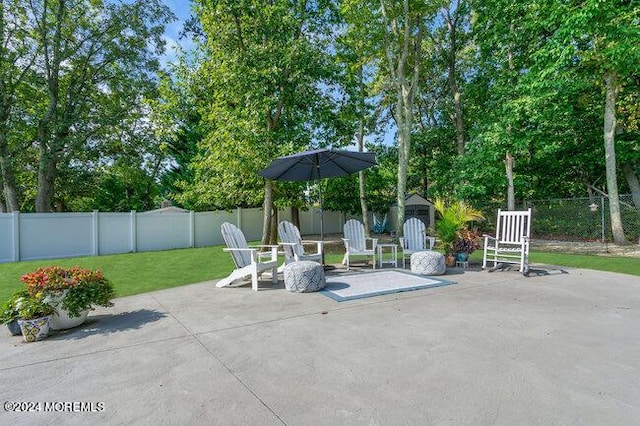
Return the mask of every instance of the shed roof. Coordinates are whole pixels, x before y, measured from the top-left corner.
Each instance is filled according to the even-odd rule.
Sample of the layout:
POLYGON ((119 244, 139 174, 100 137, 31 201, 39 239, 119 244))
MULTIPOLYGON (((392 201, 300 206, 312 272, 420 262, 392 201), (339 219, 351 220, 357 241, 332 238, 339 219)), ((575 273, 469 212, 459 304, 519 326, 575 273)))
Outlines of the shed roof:
MULTIPOLYGON (((434 204, 419 194, 417 193, 409 193, 405 195, 405 207, 411 205, 418 205, 431 206, 434 204)), ((397 207, 397 203, 393 203, 391 207, 397 207)))

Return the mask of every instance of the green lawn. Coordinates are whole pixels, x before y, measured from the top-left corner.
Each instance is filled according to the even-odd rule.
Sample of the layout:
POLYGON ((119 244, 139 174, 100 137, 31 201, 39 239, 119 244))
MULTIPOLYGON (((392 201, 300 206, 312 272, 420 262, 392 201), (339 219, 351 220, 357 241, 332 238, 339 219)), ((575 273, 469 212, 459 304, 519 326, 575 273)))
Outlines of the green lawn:
POLYGON ((84 257, 8 263, 0 263, 0 302, 5 300, 17 289, 23 285, 19 280, 22 275, 43 266, 59 265, 65 267, 77 265, 84 268, 102 269, 106 277, 113 283, 118 296, 124 296, 220 278, 229 274, 233 269, 233 263, 229 254, 223 251, 220 246, 202 248, 110 255, 94 257, 84 257))
MULTIPOLYGON (((13 292, 23 286, 19 280, 22 275, 43 266, 59 265, 65 267, 77 265, 86 268, 103 270, 106 277, 112 281, 119 297, 204 281, 222 278, 232 271, 233 265, 230 255, 222 250, 221 246, 203 248, 124 254, 103 256, 7 263, 0 264, 0 302, 6 300, 13 292)), ((570 267, 576 267, 616 272, 640 276, 640 259, 628 257, 605 257, 589 255, 579 255, 543 252, 531 252, 531 262, 570 267)), ((342 254, 327 254, 326 263, 340 263, 342 254)), ((481 261, 482 253, 478 251, 472 255, 472 260, 481 261)))

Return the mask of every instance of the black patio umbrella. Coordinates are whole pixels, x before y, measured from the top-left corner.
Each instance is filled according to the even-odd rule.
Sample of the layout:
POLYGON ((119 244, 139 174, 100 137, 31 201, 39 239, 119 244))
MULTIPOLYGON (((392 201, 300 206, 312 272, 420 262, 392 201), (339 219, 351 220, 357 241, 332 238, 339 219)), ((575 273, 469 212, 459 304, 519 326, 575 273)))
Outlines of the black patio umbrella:
MULTIPOLYGON (((357 152, 340 150, 318 149, 298 153, 274 159, 268 167, 258 172, 258 175, 271 180, 292 181, 311 181, 325 178, 345 176, 368 168, 377 164, 374 153, 357 152)), ((320 231, 320 238, 324 241, 324 231, 322 201, 322 193, 320 188, 319 199, 319 205, 321 214, 320 231)))

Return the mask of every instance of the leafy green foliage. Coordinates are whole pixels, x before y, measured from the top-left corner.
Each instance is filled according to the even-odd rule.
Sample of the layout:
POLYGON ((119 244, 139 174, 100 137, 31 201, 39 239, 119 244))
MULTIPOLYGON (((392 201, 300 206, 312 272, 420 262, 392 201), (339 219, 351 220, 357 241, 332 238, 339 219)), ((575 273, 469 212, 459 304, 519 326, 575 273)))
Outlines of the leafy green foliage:
POLYGON ((453 245, 457 238, 463 238, 470 235, 464 232, 467 223, 472 221, 485 220, 481 212, 473 208, 463 201, 458 200, 447 203, 443 198, 437 198, 434 203, 434 207, 439 215, 439 219, 436 219, 435 228, 436 237, 440 240, 443 249, 446 254, 454 254, 453 245))
POLYGON ((79 317, 82 311, 91 309, 95 306, 101 306, 106 307, 113 306, 111 299, 116 296, 113 287, 109 280, 105 278, 101 270, 94 271, 76 266, 67 269, 58 266, 39 268, 35 271, 26 274, 21 277, 21 281, 26 285, 28 294, 34 298, 43 297, 45 302, 57 307, 67 310, 70 317, 79 317), (62 296, 62 305, 54 301, 62 296))
MULTIPOLYGON (((262 203, 264 182, 255 172, 267 166, 271 159, 334 139, 336 108, 329 93, 337 75, 329 50, 334 12, 331 2, 297 3, 279 0, 257 7, 251 3, 238 3, 234 1, 200 2, 196 9, 207 41, 202 47, 206 55, 198 69, 198 84, 206 81, 205 96, 199 99, 198 108, 205 124, 203 139, 198 143, 199 151, 191 164, 195 179, 184 183, 182 199, 200 207, 231 208, 237 206, 258 206, 262 203)), ((290 197, 292 186, 279 192, 276 185, 275 195, 279 197, 290 197)), ((301 197, 299 192, 289 199, 296 200, 301 197)))

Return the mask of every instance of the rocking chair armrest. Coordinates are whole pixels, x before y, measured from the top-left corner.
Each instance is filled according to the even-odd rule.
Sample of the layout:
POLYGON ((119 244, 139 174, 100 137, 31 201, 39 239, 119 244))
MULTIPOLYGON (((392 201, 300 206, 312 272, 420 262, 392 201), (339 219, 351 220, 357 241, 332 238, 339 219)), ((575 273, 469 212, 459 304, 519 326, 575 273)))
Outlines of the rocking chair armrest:
POLYGON ((493 241, 498 241, 498 239, 492 236, 487 234, 483 234, 483 237, 486 239, 495 240, 493 241))
POLYGON ((366 247, 366 241, 369 240, 372 242, 372 249, 375 249, 377 245, 378 239, 379 238, 365 238, 365 249, 366 247))
POLYGON ((321 240, 303 240, 302 243, 315 244, 322 244, 325 242, 321 240))
POLYGON ((279 246, 277 245, 264 245, 261 244, 257 245, 252 245, 247 247, 255 249, 260 248, 267 247, 271 249, 276 248, 279 246))

